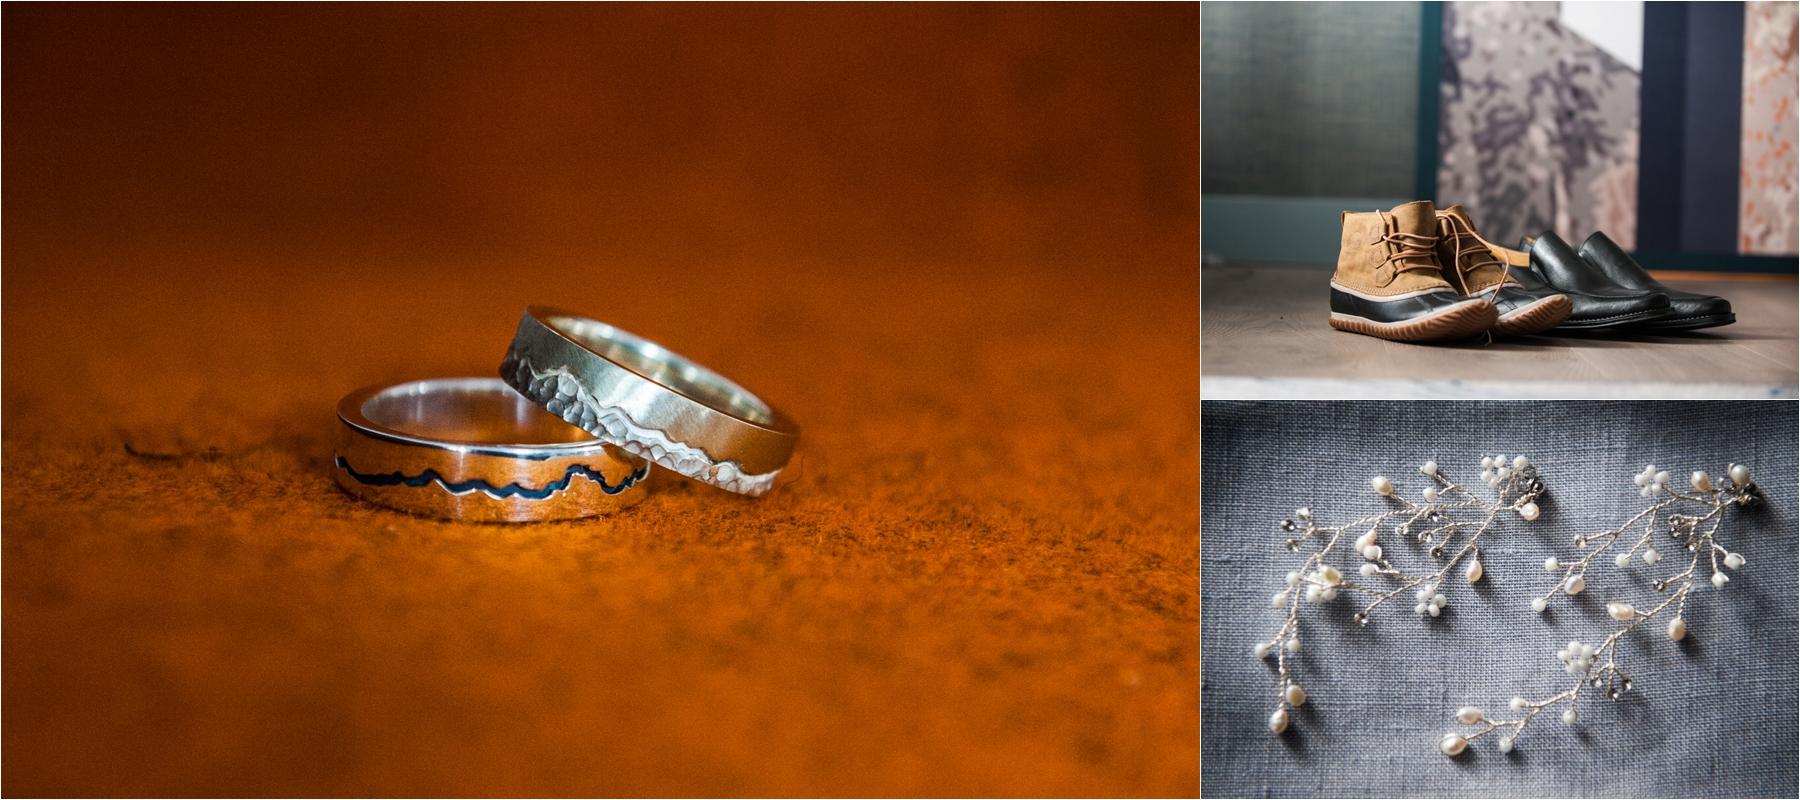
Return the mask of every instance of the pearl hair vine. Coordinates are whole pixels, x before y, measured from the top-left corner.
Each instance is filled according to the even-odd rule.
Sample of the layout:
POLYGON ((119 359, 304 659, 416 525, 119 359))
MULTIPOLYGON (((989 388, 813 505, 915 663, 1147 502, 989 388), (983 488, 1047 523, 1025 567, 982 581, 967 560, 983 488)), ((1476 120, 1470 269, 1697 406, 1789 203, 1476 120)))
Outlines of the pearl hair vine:
POLYGON ((1535 502, 1545 489, 1534 465, 1527 458, 1483 457, 1481 479, 1496 493, 1493 501, 1484 500, 1443 475, 1435 461, 1427 461, 1418 471, 1434 482, 1422 490, 1423 505, 1396 494, 1393 481, 1380 475, 1370 480, 1373 491, 1401 507, 1336 526, 1319 525, 1309 508, 1302 508, 1278 527, 1293 536, 1284 543, 1290 553, 1313 541, 1319 545, 1298 569, 1286 574, 1286 587, 1272 596, 1271 606, 1286 615, 1276 635, 1255 645, 1254 653, 1260 660, 1275 655, 1278 685, 1276 706, 1267 723, 1276 736, 1288 730, 1292 710, 1304 704, 1307 696, 1287 658, 1300 651, 1299 614, 1301 599, 1312 604, 1331 604, 1341 592, 1362 593, 1374 598, 1351 616, 1359 625, 1368 625, 1374 609, 1411 590, 1415 596, 1414 612, 1429 619, 1438 617, 1449 602, 1443 586, 1460 564, 1462 577, 1470 584, 1481 581, 1486 571, 1480 559, 1479 540, 1503 513, 1512 511, 1528 522, 1537 519, 1541 511, 1535 502), (1381 544, 1384 524, 1395 539, 1431 545, 1430 556, 1442 566, 1423 575, 1398 568, 1381 544), (1347 578, 1331 561, 1345 535, 1358 531, 1350 549, 1363 561, 1356 573, 1370 582, 1366 585, 1347 578))
POLYGON ((1683 493, 1670 485, 1670 474, 1650 465, 1633 479, 1641 496, 1662 498, 1620 525, 1597 534, 1576 536, 1575 545, 1586 554, 1567 564, 1553 557, 1544 561, 1546 570, 1559 577, 1552 589, 1530 603, 1533 610, 1542 613, 1556 594, 1574 596, 1584 591, 1589 564, 1635 531, 1631 546, 1617 553, 1612 561, 1621 571, 1630 568, 1634 555, 1647 567, 1654 567, 1662 558, 1652 542, 1661 529, 1691 554, 1689 567, 1676 575, 1652 581, 1653 589, 1669 596, 1645 611, 1625 602, 1608 602, 1607 614, 1622 625, 1594 646, 1574 639, 1556 654, 1565 671, 1575 676, 1572 688, 1538 701, 1514 696, 1508 706, 1521 716, 1510 720, 1492 720, 1476 706, 1464 706, 1455 713, 1456 722, 1481 729, 1471 734, 1448 733, 1439 740, 1439 750, 1450 757, 1462 753, 1472 740, 1502 730, 1497 749, 1509 754, 1528 724, 1542 711, 1558 705, 1567 705, 1560 718, 1572 726, 1578 719, 1577 707, 1583 687, 1598 689, 1603 685, 1606 698, 1616 700, 1633 686, 1632 681, 1617 665, 1617 643, 1636 627, 1674 608, 1665 630, 1670 641, 1683 641, 1688 631, 1683 615, 1703 556, 1711 566, 1711 586, 1722 591, 1729 579, 1720 565, 1734 571, 1745 565, 1744 557, 1717 544, 1716 537, 1728 508, 1755 506, 1762 498, 1745 465, 1730 464, 1726 482, 1717 485, 1705 471, 1695 471, 1690 478, 1691 493, 1683 493))

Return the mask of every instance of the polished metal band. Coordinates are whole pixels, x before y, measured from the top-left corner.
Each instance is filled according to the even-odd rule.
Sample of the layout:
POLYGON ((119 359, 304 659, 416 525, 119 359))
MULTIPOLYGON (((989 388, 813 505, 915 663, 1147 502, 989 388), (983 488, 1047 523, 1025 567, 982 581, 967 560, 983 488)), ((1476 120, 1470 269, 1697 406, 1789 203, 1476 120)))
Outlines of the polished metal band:
POLYGON ((651 469, 647 462, 600 442, 548 414, 495 378, 453 378, 428 380, 358 390, 341 400, 338 411, 341 424, 335 474, 338 485, 354 496, 397 510, 457 520, 501 522, 543 521, 586 517, 628 508, 644 498, 642 483, 651 469))
POLYGON ((606 324, 554 309, 533 306, 525 312, 500 372, 508 384, 557 415, 606 442, 673 471, 733 492, 754 496, 766 493, 794 450, 800 431, 791 421, 742 387, 660 346, 606 324))

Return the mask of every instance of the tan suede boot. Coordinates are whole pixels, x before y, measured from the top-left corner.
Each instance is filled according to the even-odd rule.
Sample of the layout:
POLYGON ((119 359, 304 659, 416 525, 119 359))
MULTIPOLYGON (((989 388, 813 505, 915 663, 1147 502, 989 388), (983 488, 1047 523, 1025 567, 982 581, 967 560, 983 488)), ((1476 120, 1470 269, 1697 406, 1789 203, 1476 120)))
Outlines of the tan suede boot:
POLYGON ((1498 316, 1492 331, 1498 335, 1528 335, 1543 332, 1562 324, 1569 316, 1573 307, 1569 298, 1558 292, 1528 289, 1513 278, 1511 267, 1495 257, 1492 244, 1479 235, 1465 209, 1459 204, 1436 212, 1439 236, 1436 251, 1446 279, 1463 296, 1485 298, 1494 304, 1498 316))
POLYGON ((1398 341, 1425 341, 1463 338, 1487 331, 1497 319, 1494 307, 1487 299, 1463 297, 1445 280, 1437 256, 1438 222, 1431 201, 1414 201, 1386 211, 1341 214, 1342 236, 1336 271, 1331 280, 1331 327, 1398 341))

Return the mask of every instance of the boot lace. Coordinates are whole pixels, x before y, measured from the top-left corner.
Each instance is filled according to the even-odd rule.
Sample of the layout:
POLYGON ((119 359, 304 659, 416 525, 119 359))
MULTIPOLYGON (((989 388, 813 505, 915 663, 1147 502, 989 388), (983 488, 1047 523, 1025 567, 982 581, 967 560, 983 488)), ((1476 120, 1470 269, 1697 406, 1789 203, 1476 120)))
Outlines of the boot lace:
POLYGON ((1396 276, 1407 271, 1438 272, 1439 268, 1435 260, 1435 236, 1400 232, 1397 219, 1387 212, 1377 210, 1383 225, 1382 234, 1369 243, 1370 247, 1385 243, 1389 246, 1389 253, 1381 266, 1393 268, 1396 276))
POLYGON ((1484 266, 1499 266, 1502 270, 1500 281, 1496 285, 1488 301, 1493 302, 1510 277, 1510 263, 1495 258, 1487 243, 1462 219, 1453 215, 1444 215, 1439 218, 1440 235, 1450 237, 1454 250, 1453 264, 1459 272, 1459 276, 1463 277, 1484 266), (1475 255, 1464 267, 1464 256, 1475 255), (1466 247, 1464 241, 1470 242, 1466 247))

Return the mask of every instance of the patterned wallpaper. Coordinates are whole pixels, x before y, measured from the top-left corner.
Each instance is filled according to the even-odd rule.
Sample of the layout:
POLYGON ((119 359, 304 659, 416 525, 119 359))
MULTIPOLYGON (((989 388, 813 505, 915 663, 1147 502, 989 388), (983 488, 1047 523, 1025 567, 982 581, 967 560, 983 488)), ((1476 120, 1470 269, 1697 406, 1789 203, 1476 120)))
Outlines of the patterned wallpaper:
POLYGON ((1745 56, 1743 81, 1739 234, 1739 252, 1751 254, 1792 254, 1800 249, 1796 228, 1800 207, 1796 200, 1796 118, 1796 54, 1800 37, 1800 17, 1794 2, 1750 2, 1745 4, 1745 56))
POLYGON ((1636 245, 1639 120, 1639 74, 1558 23, 1557 3, 1445 3, 1439 138, 1438 203, 1464 203, 1485 236, 1503 243, 1550 228, 1569 241, 1579 242, 1594 230, 1604 230, 1625 249, 1636 245))

